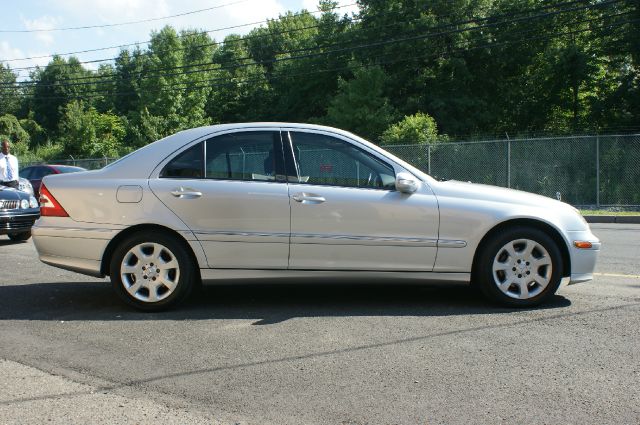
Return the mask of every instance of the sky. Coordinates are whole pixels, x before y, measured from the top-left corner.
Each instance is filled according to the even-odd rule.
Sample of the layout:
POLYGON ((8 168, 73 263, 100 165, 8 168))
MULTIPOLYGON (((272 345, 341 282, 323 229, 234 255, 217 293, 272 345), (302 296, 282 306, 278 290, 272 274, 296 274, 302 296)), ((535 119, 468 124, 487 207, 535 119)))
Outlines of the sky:
MULTIPOLYGON (((20 80, 27 78, 31 69, 19 69, 46 65, 53 55, 134 43, 144 47, 152 31, 170 25, 177 29, 195 29, 209 32, 211 37, 220 42, 229 33, 245 34, 258 25, 248 25, 233 29, 223 30, 223 28, 253 23, 275 18, 288 11, 298 12, 303 9, 317 11, 318 0, 91 0, 0 0, 3 18, 0 23, 0 62, 10 66, 18 75, 20 80), (96 28, 67 30, 59 31, 63 28, 120 24, 127 22, 162 18, 172 15, 182 14, 208 8, 216 9, 148 22, 96 28), (48 30, 52 31, 18 32, 19 31, 48 30)), ((73 54, 82 62, 115 57, 121 49, 113 48, 99 51, 73 54)), ((357 12, 356 0, 338 0, 340 7, 335 11, 340 15, 357 12)), ((96 69, 100 63, 85 64, 87 68, 96 69)))

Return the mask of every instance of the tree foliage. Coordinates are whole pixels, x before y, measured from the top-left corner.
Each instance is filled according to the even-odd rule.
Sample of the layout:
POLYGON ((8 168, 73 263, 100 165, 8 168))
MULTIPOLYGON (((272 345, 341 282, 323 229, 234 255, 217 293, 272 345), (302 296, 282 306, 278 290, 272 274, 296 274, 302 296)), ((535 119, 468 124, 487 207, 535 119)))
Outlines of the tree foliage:
POLYGON ((30 138, 29 134, 24 130, 15 116, 10 114, 0 116, 0 134, 2 134, 10 140, 13 144, 16 152, 20 152, 26 150, 29 144, 30 138))
POLYGON ((32 105, 36 120, 48 131, 52 133, 56 131, 63 115, 66 105, 84 94, 92 93, 93 87, 92 80, 86 79, 92 73, 83 67, 77 58, 73 57, 65 59, 55 55, 51 62, 43 69, 38 69, 34 74, 33 78, 35 82, 32 105))
POLYGON ((11 70, 9 66, 6 66, 2 63, 0 63, 0 116, 7 114, 11 114, 15 115, 18 111, 20 103, 19 94, 19 90, 16 86, 16 74, 11 70))
POLYGON ((111 157, 117 155, 120 150, 120 143, 125 133, 125 127, 122 119, 111 113, 100 113, 92 106, 86 106, 83 102, 73 101, 66 106, 60 127, 63 144, 67 153, 71 155, 90 157, 111 157))
POLYGON ((35 69, 29 78, 20 80, 8 64, 0 64, 0 113, 7 131, 27 150, 70 155, 120 155, 182 129, 213 123, 253 121, 279 121, 320 122, 348 129, 376 142, 401 143, 432 141, 438 131, 453 138, 510 134, 616 132, 638 130, 640 122, 640 8, 639 2, 579 2, 568 5, 541 0, 435 0, 427 2, 400 0, 358 0, 359 12, 353 17, 341 15, 334 1, 320 0, 320 14, 290 11, 243 35, 234 34, 217 43, 208 33, 193 29, 179 31, 169 26, 153 31, 148 45, 121 50, 113 63, 104 63, 92 71, 75 57, 54 56, 46 66, 35 69))
POLYGON ((420 112, 410 116, 405 116, 402 120, 391 126, 381 135, 381 140, 383 144, 426 144, 436 142, 443 137, 439 137, 435 120, 427 114, 420 112))
POLYGON ((377 67, 359 68, 355 70, 353 79, 349 80, 340 79, 338 92, 329 105, 328 112, 322 122, 348 130, 367 138, 376 139, 394 120, 396 113, 385 93, 387 85, 387 77, 382 69, 377 67))

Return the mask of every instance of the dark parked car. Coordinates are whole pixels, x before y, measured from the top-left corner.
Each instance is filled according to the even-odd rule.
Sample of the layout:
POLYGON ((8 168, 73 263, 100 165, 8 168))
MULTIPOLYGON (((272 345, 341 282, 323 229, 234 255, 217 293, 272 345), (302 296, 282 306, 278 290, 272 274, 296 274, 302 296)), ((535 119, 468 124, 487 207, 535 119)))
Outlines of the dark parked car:
POLYGON ((0 235, 7 235, 12 241, 23 241, 31 238, 31 228, 36 220, 40 217, 40 212, 39 205, 35 197, 25 192, 0 185, 0 235))
POLYGON ((28 179, 31 183, 33 187, 35 197, 38 199, 41 182, 43 177, 52 174, 59 174, 86 171, 86 169, 81 167, 64 165, 56 165, 40 164, 26 167, 19 172, 20 177, 28 179))

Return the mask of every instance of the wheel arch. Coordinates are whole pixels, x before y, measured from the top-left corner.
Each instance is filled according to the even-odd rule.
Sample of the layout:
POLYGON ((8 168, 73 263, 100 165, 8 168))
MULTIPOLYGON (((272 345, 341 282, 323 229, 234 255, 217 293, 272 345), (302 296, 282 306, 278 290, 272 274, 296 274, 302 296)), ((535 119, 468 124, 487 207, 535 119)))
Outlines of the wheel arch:
POLYGON ((173 236, 184 245, 187 253, 197 268, 196 276, 200 276, 199 269, 199 263, 196 255, 188 241, 179 233, 165 226, 154 224, 139 224, 123 230, 112 239, 106 247, 102 257, 100 268, 101 274, 108 276, 112 257, 116 249, 123 240, 135 233, 146 231, 153 232, 160 232, 173 236))
POLYGON ((476 273, 479 254, 486 244, 497 234, 506 229, 516 227, 528 227, 537 229, 545 233, 554 240, 560 250, 562 259, 563 271, 562 277, 570 276, 571 272, 571 260, 568 246, 561 234, 556 228, 549 224, 539 220, 527 218, 519 218, 505 221, 498 224, 489 230, 483 237, 478 245, 474 254, 472 266, 472 276, 476 273))

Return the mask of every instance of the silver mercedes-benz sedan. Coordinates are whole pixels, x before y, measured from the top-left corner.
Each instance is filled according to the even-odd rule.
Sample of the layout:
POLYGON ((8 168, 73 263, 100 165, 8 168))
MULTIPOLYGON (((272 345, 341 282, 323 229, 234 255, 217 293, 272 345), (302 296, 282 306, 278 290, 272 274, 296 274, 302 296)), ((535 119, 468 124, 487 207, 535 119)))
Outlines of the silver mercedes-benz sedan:
POLYGON ((560 201, 520 191, 455 181, 439 182, 393 155, 355 135, 334 128, 302 124, 274 123, 248 123, 210 126, 183 131, 143 147, 101 170, 45 177, 41 189, 41 216, 31 232, 41 260, 47 264, 94 276, 110 276, 115 291, 126 303, 143 310, 160 310, 174 305, 188 296, 194 286, 206 280, 239 276, 379 276, 473 283, 491 300, 509 306, 533 306, 550 298, 563 281, 571 283, 591 280, 600 244, 576 209, 560 201))

